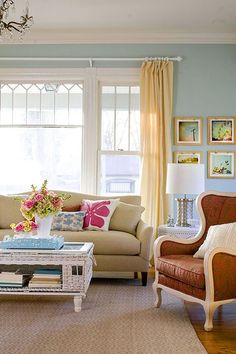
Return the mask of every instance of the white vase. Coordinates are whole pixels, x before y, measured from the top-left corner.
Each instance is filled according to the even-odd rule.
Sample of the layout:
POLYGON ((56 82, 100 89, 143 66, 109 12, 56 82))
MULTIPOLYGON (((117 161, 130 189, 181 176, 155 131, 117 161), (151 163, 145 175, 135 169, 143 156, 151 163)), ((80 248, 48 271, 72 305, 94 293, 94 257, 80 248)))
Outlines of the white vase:
POLYGON ((47 217, 41 218, 37 215, 35 215, 35 222, 36 222, 38 226, 37 231, 37 236, 41 238, 50 236, 51 224, 52 224, 53 216, 54 215, 48 215, 47 217))

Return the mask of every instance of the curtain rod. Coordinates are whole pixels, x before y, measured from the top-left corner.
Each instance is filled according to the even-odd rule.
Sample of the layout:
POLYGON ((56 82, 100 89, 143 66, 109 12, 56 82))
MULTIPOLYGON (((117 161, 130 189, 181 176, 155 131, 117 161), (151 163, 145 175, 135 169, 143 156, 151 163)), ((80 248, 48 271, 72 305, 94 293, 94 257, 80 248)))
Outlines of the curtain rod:
POLYGON ((175 61, 179 62, 183 60, 183 58, 179 56, 177 57, 166 57, 162 56, 164 57, 151 57, 139 58, 141 57, 135 58, 130 57, 126 58, 113 58, 115 57, 108 58, 104 58, 96 57, 92 58, 85 57, 87 58, 79 57, 0 57, 0 61, 88 61, 91 68, 93 66, 93 62, 96 61, 133 61, 164 60, 175 61))

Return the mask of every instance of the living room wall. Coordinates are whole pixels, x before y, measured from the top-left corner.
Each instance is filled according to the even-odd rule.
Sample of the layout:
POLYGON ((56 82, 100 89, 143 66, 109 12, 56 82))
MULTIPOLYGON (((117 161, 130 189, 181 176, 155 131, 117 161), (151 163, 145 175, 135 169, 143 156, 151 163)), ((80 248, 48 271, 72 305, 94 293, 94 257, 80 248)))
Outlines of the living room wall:
MULTIPOLYGON (((236 179, 207 179, 207 150, 236 150, 236 145, 226 146, 213 146, 207 144, 207 116, 236 115, 236 45, 216 44, 147 44, 103 44, 39 45, 33 44, 31 45, 0 45, 0 57, 19 57, 23 56, 36 57, 100 57, 135 57, 158 56, 182 56, 184 60, 180 63, 174 63, 174 89, 173 116, 198 116, 203 117, 203 145, 193 147, 189 146, 179 147, 173 145, 173 151, 197 151, 201 150, 203 154, 203 161, 206 166, 206 190, 236 191, 236 179)), ((26 67, 35 68, 51 67, 55 68, 55 66, 62 68, 71 67, 85 67, 89 64, 80 62, 47 62, 33 61, 29 62, 9 61, 0 61, 0 68, 26 67)), ((136 67, 140 66, 140 62, 97 62, 95 67, 136 67)))

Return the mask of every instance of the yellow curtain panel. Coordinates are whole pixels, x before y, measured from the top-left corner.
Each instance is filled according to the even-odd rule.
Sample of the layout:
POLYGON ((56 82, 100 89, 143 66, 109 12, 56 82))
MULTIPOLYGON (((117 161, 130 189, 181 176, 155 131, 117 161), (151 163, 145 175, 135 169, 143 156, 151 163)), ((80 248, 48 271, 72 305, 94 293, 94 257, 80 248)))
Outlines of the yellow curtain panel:
POLYGON ((145 211, 144 218, 146 222, 151 223, 156 229, 159 224, 163 224, 166 220, 168 212, 168 199, 166 195, 166 179, 167 163, 171 161, 171 129, 172 107, 173 83, 173 62, 164 60, 162 61, 144 61, 141 68, 140 88, 141 92, 141 101, 140 105, 141 111, 141 156, 142 160, 141 179, 141 187, 142 203, 145 207, 145 211))

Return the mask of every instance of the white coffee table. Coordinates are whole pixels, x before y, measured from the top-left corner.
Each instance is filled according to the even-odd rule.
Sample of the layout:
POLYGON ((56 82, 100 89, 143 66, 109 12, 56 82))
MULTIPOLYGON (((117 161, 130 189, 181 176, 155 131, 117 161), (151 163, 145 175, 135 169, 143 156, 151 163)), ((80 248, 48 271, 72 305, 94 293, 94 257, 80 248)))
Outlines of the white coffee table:
POLYGON ((64 295, 73 296, 74 300, 74 308, 75 312, 81 311, 82 299, 86 297, 86 293, 88 289, 92 276, 93 260, 94 262, 93 253, 94 243, 66 242, 61 250, 46 250, 32 249, 28 250, 24 249, 0 249, 0 269, 14 271, 19 268, 28 273, 33 273, 34 270, 39 268, 60 269, 62 272, 62 282, 60 288, 29 288, 27 285, 21 288, 7 287, 0 287, 0 294, 29 295, 64 295))

